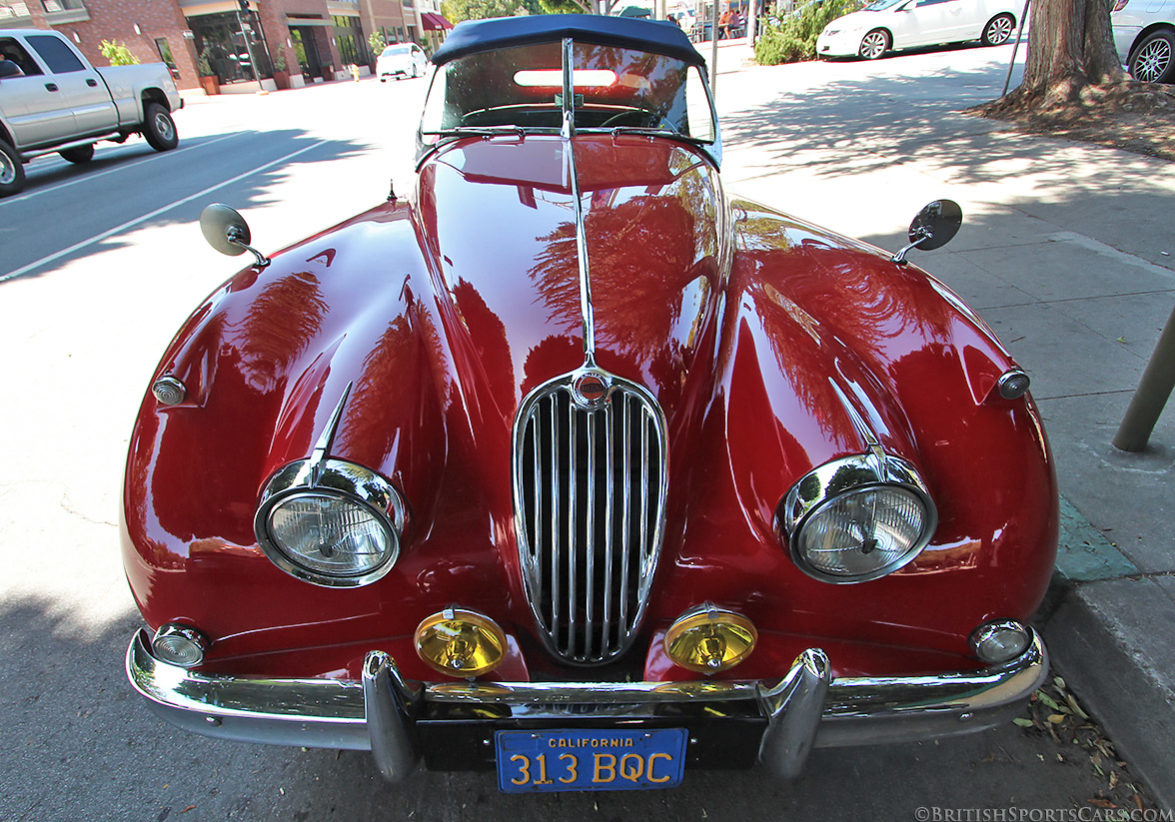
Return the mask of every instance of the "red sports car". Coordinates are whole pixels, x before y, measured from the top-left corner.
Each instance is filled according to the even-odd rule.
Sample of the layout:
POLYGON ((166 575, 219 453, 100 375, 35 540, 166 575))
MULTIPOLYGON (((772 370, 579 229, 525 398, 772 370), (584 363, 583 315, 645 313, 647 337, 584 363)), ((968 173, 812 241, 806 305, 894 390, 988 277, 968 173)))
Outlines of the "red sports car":
MULTIPOLYGON (((252 252, 255 259, 198 307, 164 354, 136 421, 125 478, 123 545, 128 581, 148 627, 133 637, 126 660, 131 683, 162 718, 199 733, 239 740, 370 750, 388 779, 402 779, 416 768, 493 769, 504 792, 668 788, 689 768, 762 764, 776 776, 796 775, 812 749, 983 730, 1009 717, 1046 673, 1045 648, 1028 623, 1050 580, 1058 532, 1055 471, 1026 376, 984 323, 938 280, 893 255, 727 193, 720 179, 721 143, 702 58, 676 25, 620 18, 556 15, 461 23, 438 51, 419 133, 418 175, 412 191, 270 257, 250 247, 249 227, 227 206, 210 206, 201 223, 212 245, 228 253, 252 252)), ((934 247, 948 240, 962 217, 954 202, 936 201, 914 220, 909 246, 934 247)))

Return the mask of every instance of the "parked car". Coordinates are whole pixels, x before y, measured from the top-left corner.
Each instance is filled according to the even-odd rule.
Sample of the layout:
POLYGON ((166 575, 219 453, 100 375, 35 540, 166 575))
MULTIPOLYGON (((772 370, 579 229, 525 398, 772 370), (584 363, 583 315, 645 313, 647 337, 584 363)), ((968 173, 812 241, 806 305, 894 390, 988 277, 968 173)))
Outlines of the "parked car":
POLYGON ((774 777, 795 777, 812 747, 872 744, 981 730, 1008 720, 1040 683, 1048 667, 1044 645, 1029 623, 1050 579, 1059 529, 1055 468, 1026 376, 985 324, 946 286, 905 260, 908 250, 943 245, 962 222, 957 204, 937 200, 914 220, 909 245, 893 255, 729 193, 721 180, 722 146, 703 59, 676 25, 600 16, 550 15, 459 23, 439 50, 418 134, 418 171, 411 191, 268 257, 233 208, 211 204, 200 223, 216 249, 253 259, 196 309, 164 353, 136 418, 125 472, 122 541, 127 579, 148 628, 133 636, 125 661, 131 683, 160 717, 195 732, 230 739, 369 750, 385 777, 402 780, 417 767, 495 770, 503 792, 672 787, 686 768, 763 764, 774 777))
POLYGON ((426 69, 428 61, 423 49, 414 43, 397 43, 386 46, 377 59, 377 73, 382 83, 390 76, 398 79, 402 76, 414 78, 422 75, 426 69))
POLYGON ((818 57, 837 57, 856 56, 866 59, 878 59, 888 52, 910 48, 980 40, 985 45, 1000 45, 1008 41, 1016 30, 1019 8, 1006 0, 875 0, 862 10, 837 18, 827 25, 816 41, 818 57))
POLYGON ((23 165, 36 157, 56 152, 72 163, 85 163, 93 158, 95 142, 106 140, 122 143, 132 134, 142 134, 151 147, 162 152, 176 147, 179 138, 171 113, 184 105, 169 71, 164 63, 96 68, 62 34, 50 30, 0 30, 0 197, 20 192, 26 183, 23 165))
POLYGON ((1170 0, 1157 0, 1153 2, 1117 0, 1111 9, 1111 21, 1114 41, 1120 59, 1134 78, 1141 81, 1170 83, 1175 79, 1175 4, 1170 0))

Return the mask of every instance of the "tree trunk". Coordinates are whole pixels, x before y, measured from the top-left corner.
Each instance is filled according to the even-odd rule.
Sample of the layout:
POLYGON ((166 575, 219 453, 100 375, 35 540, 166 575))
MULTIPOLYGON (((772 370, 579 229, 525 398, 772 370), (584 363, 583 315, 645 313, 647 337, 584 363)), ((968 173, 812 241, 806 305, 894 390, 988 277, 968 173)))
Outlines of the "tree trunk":
POLYGON ((1017 91, 1021 97, 1043 95, 1058 101, 1073 100, 1083 87, 1090 85, 1101 86, 1120 82, 1126 78, 1120 66, 1112 38, 1109 11, 1110 0, 1034 0, 1030 13, 1031 27, 1023 84, 1017 91))

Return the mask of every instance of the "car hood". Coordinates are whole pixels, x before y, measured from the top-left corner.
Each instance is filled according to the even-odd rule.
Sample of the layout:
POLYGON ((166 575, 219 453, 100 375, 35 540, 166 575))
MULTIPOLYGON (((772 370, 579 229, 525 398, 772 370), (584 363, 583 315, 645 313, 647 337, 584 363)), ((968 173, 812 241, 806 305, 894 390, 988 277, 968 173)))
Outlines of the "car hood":
MULTIPOLYGON (((434 154, 421 169, 418 202, 425 243, 441 285, 462 320, 460 328, 486 365, 492 396, 507 398, 505 412, 542 381, 577 368, 584 363, 584 327, 574 215, 562 140, 550 137, 461 141, 434 154)), ((644 137, 595 136, 577 137, 575 149, 579 184, 583 200, 597 360, 603 368, 649 387, 662 403, 672 405, 697 349, 697 330, 710 306, 724 254, 717 238, 724 217, 716 171, 702 155, 681 144, 644 137)))

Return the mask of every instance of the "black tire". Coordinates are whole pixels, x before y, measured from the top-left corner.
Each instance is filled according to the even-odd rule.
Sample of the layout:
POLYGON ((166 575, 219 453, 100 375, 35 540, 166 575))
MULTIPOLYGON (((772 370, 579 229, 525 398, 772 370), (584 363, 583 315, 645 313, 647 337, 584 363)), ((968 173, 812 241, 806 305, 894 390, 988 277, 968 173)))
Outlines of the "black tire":
POLYGON ((22 161, 14 148, 5 141, 0 140, 0 196, 10 196, 18 193, 25 187, 25 175, 22 161))
POLYGON ((178 144, 178 133, 170 114, 165 107, 157 103, 149 103, 146 108, 143 126, 143 135, 150 146, 158 151, 167 151, 175 148, 178 144))
POLYGON ((67 149, 59 152, 60 156, 71 163, 80 164, 89 162, 94 157, 94 144, 67 149))
POLYGON ((985 25, 981 38, 982 43, 987 46, 996 46, 1004 44, 1012 37, 1015 26, 1015 19, 1009 14, 998 14, 985 25))
POLYGON ((872 60, 880 58, 890 49, 891 41, 889 33, 882 29, 874 29, 866 34, 862 39, 857 55, 863 59, 872 60))
POLYGON ((1128 70, 1135 79, 1144 82, 1171 82, 1175 77, 1175 32, 1168 29, 1160 29, 1149 34, 1133 49, 1128 62, 1128 70))

